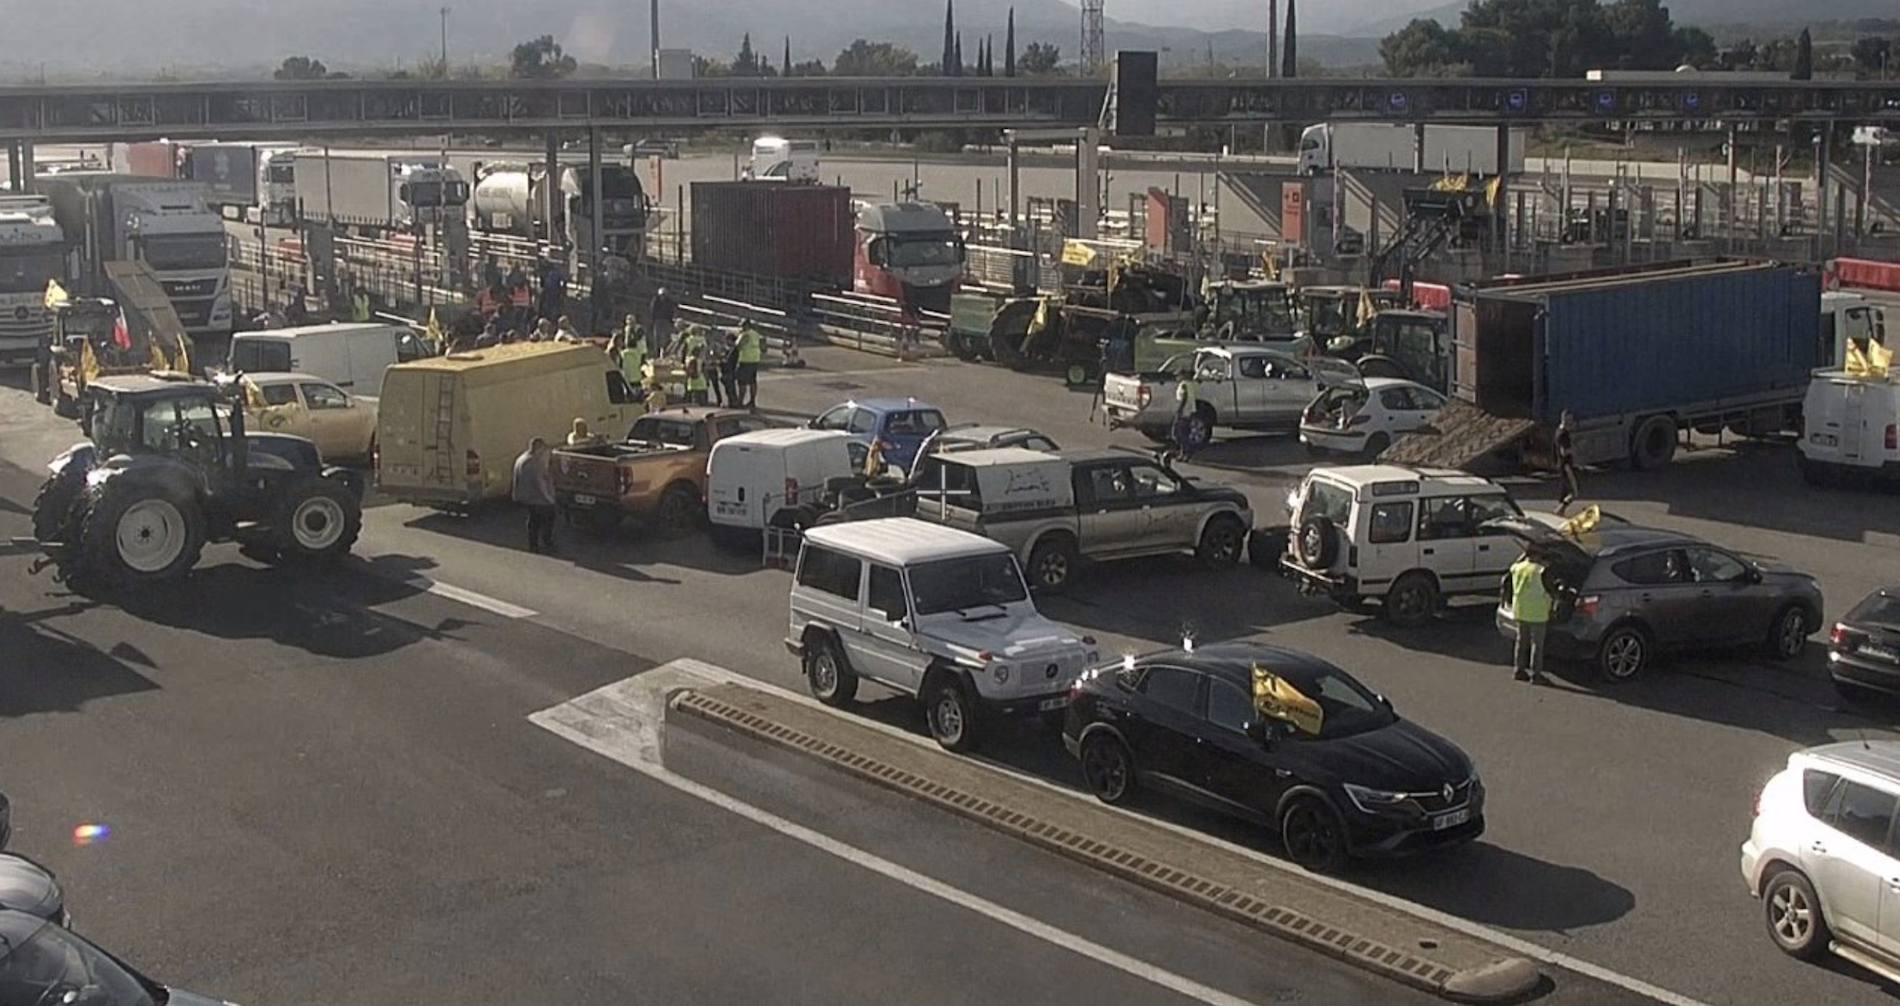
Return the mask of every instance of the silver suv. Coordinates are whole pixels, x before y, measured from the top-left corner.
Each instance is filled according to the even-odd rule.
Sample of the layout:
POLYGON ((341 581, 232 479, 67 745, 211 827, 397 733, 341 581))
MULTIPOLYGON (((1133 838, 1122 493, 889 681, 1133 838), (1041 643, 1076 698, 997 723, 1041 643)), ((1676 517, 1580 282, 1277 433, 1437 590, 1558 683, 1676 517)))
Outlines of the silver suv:
POLYGON ((805 532, 791 595, 788 647, 799 658, 812 695, 828 705, 845 706, 854 700, 861 680, 869 680, 923 700, 931 735, 948 751, 967 751, 975 748, 984 722, 992 717, 1039 714, 1058 725, 1069 701, 1069 687, 1099 656, 1093 639, 1043 617, 1034 606, 1013 553, 1004 545, 971 533, 909 518, 887 518, 815 527, 805 532))
POLYGON ((1741 869, 1748 891, 1763 901, 1769 937, 1784 953, 1814 961, 1830 951, 1891 981, 1900 983, 1900 913, 1893 910, 1900 897, 1900 836, 1894 832, 1900 806, 1900 741, 1854 741, 1821 746, 1792 753, 1785 769, 1770 780, 1758 798, 1751 835, 1741 848, 1741 869))

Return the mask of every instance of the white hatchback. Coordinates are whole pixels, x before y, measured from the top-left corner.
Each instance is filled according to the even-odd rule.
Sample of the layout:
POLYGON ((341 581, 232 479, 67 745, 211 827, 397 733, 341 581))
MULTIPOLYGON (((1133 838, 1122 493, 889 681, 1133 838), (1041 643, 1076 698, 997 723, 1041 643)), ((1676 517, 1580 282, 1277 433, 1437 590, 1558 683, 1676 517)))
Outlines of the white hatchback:
POLYGON ((1367 378, 1362 381, 1331 387, 1322 392, 1305 408, 1300 427, 1300 439, 1311 453, 1332 452, 1357 454, 1369 458, 1378 457, 1395 438, 1428 425, 1445 405, 1445 397, 1432 389, 1412 381, 1393 378, 1367 378))
POLYGON ((1900 982, 1900 838, 1894 831, 1900 805, 1900 741, 1853 741, 1814 747, 1791 754, 1786 767, 1769 781, 1758 798, 1750 836, 1741 849, 1741 871, 1750 894, 1762 899, 1769 938, 1785 953, 1810 961, 1830 952, 1894 982, 1900 982))

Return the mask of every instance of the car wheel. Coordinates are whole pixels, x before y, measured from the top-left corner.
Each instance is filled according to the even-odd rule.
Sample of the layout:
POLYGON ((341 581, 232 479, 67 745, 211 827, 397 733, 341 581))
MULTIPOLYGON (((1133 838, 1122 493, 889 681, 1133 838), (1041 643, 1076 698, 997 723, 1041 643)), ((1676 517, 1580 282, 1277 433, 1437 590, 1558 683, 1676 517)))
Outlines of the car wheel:
POLYGON ((829 638, 819 638, 807 646, 804 658, 804 668, 809 690, 813 697, 827 706, 842 707, 849 705, 855 698, 859 681, 836 642, 829 638))
POLYGON ((1192 450, 1199 450, 1211 444, 1214 427, 1214 417, 1210 409, 1203 407, 1195 412, 1187 421, 1187 446, 1192 450))
POLYGON ((1364 449, 1364 457, 1368 459, 1377 459, 1390 445, 1391 441, 1389 435, 1383 432, 1378 432, 1369 437, 1364 449))
POLYGON ((1784 607, 1771 623, 1766 643, 1768 652, 1774 659, 1785 661, 1797 658, 1805 648, 1810 624, 1807 611, 1800 604, 1791 604, 1784 607))
POLYGON ((1138 785, 1131 754, 1120 740, 1099 732, 1084 741, 1080 753, 1080 759, 1085 785, 1098 800, 1108 805, 1120 805, 1127 802, 1138 785))
POLYGON ((1436 582, 1431 575, 1422 571, 1414 571, 1399 577, 1384 599, 1386 617, 1396 625, 1409 628, 1425 624, 1436 614, 1440 600, 1440 592, 1436 582))
POLYGON ((1336 872, 1344 865, 1349 855, 1344 822, 1332 807, 1316 797, 1303 797, 1290 804, 1282 814, 1280 831, 1283 843, 1288 856, 1298 865, 1318 873, 1336 872))
POLYGON ((1805 876, 1793 869, 1783 869, 1770 878, 1763 891, 1765 919, 1770 937, 1785 954, 1804 960, 1816 960, 1827 950, 1830 938, 1819 900, 1811 884, 1805 876))
POLYGON ((1075 546, 1067 537, 1045 538, 1035 546, 1030 556, 1029 573, 1032 586, 1038 590, 1049 593, 1058 593, 1065 589, 1068 585, 1078 558, 1075 546))
POLYGON ((679 538, 690 534, 700 526, 706 510, 694 489, 685 485, 675 485, 665 491, 659 503, 656 518, 658 528, 663 536, 670 538, 679 538))
POLYGON ((976 711, 962 683, 955 676, 940 673, 936 683, 928 691, 926 699, 927 723, 932 737, 947 751, 961 753, 973 750, 976 745, 977 732, 976 711))
POLYGON ((1247 532, 1240 520, 1231 516, 1221 515, 1210 520, 1203 530, 1196 551, 1197 558, 1205 566, 1218 569, 1231 568, 1239 562, 1245 547, 1247 532))
POLYGON ((1621 625, 1612 629, 1599 644, 1596 663, 1599 671, 1606 680, 1617 683, 1633 680, 1646 669, 1651 658, 1651 640, 1642 629, 1633 625, 1621 625))

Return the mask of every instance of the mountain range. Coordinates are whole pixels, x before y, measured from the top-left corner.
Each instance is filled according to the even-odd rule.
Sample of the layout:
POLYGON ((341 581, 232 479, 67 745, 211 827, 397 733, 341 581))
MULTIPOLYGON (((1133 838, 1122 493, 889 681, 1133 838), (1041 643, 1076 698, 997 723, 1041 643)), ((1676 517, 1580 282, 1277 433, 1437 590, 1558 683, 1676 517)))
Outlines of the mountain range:
MULTIPOLYGON (((72 76, 166 73, 182 77, 272 68, 286 56, 305 53, 339 69, 367 69, 416 62, 439 52, 442 24, 437 5, 366 0, 323 0, 262 4, 252 0, 89 0, 17 4, 7 19, 11 38, 83 39, 83 44, 44 47, 27 58, 0 56, 0 78, 30 77, 37 70, 72 76)), ((943 5, 936 0, 662 0, 662 44, 728 60, 749 32, 756 51, 777 63, 788 35, 794 60, 832 59, 855 38, 893 41, 915 50, 923 62, 934 62, 942 44, 943 5)), ((463 0, 446 18, 451 61, 503 61, 516 42, 550 33, 582 63, 618 67, 644 65, 649 47, 646 4, 605 0, 463 0)), ((1258 0, 1181 0, 1153 6, 1106 0, 1107 48, 1161 49, 1163 65, 1200 62, 1257 63, 1265 61, 1265 4, 1258 0)), ((1300 10, 1301 56, 1339 67, 1376 63, 1376 40, 1417 16, 1435 16, 1454 24, 1463 5, 1442 0, 1310 0, 1300 10)), ((1000 49, 1009 9, 1016 8, 1018 50, 1036 40, 1058 45, 1066 61, 1076 57, 1081 33, 1078 7, 1067 0, 956 0, 966 60, 973 63, 979 43, 986 35, 1000 49)), ((1669 5, 1677 20, 1730 23, 1786 20, 1784 0, 1677 0, 1669 5)), ((1894 16, 1894 0, 1831 0, 1826 18, 1894 16)))

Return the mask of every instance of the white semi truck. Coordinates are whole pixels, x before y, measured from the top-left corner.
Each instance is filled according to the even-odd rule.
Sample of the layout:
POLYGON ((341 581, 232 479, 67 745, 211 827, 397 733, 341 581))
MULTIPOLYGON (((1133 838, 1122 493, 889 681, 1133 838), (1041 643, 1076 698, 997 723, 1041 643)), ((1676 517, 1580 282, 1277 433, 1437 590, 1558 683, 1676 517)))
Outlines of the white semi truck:
MULTIPOLYGON (((1419 164, 1416 127, 1401 123, 1319 123, 1302 131, 1298 155, 1300 172, 1316 175, 1338 169, 1413 171, 1419 164)), ((1423 171, 1491 176, 1500 174, 1496 129, 1488 127, 1425 125, 1423 171)), ((1508 160, 1502 172, 1515 175, 1524 171, 1526 134, 1521 130, 1512 130, 1508 160)))
POLYGON ((289 226, 295 223, 296 197, 292 154, 296 148, 282 144, 231 143, 209 143, 192 146, 185 152, 184 169, 186 178, 206 184, 209 200, 214 206, 235 210, 240 219, 251 220, 271 226, 289 226))
POLYGON ((308 222, 356 229, 367 237, 381 237, 393 231, 413 231, 420 227, 441 225, 456 228, 464 227, 471 188, 461 173, 438 158, 420 154, 362 153, 301 149, 291 155, 292 180, 300 219, 308 222))
POLYGON ((222 216, 210 207, 203 183, 147 178, 103 172, 66 172, 39 176, 36 184, 52 203, 56 218, 71 246, 69 274, 82 292, 111 297, 104 264, 116 261, 142 261, 156 277, 189 336, 226 335, 234 329, 227 237, 222 216))
POLYGON ((31 364, 40 343, 50 335, 53 319, 45 304, 45 293, 50 280, 66 281, 66 235, 57 222, 51 203, 41 195, 0 195, 0 367, 31 364))
MULTIPOLYGON (((476 166, 471 218, 476 231, 491 234, 504 234, 585 251, 593 246, 593 187, 589 168, 584 165, 561 165, 556 176, 560 192, 555 201, 553 226, 548 225, 547 170, 544 163, 496 163, 476 166)), ((651 205, 636 172, 624 164, 601 164, 602 247, 613 254, 638 259, 651 215, 651 205)))
POLYGON ((748 180, 771 181, 784 181, 797 184, 814 184, 820 181, 820 144, 812 140, 790 140, 775 136, 762 136, 754 141, 751 148, 751 160, 745 175, 748 180))

